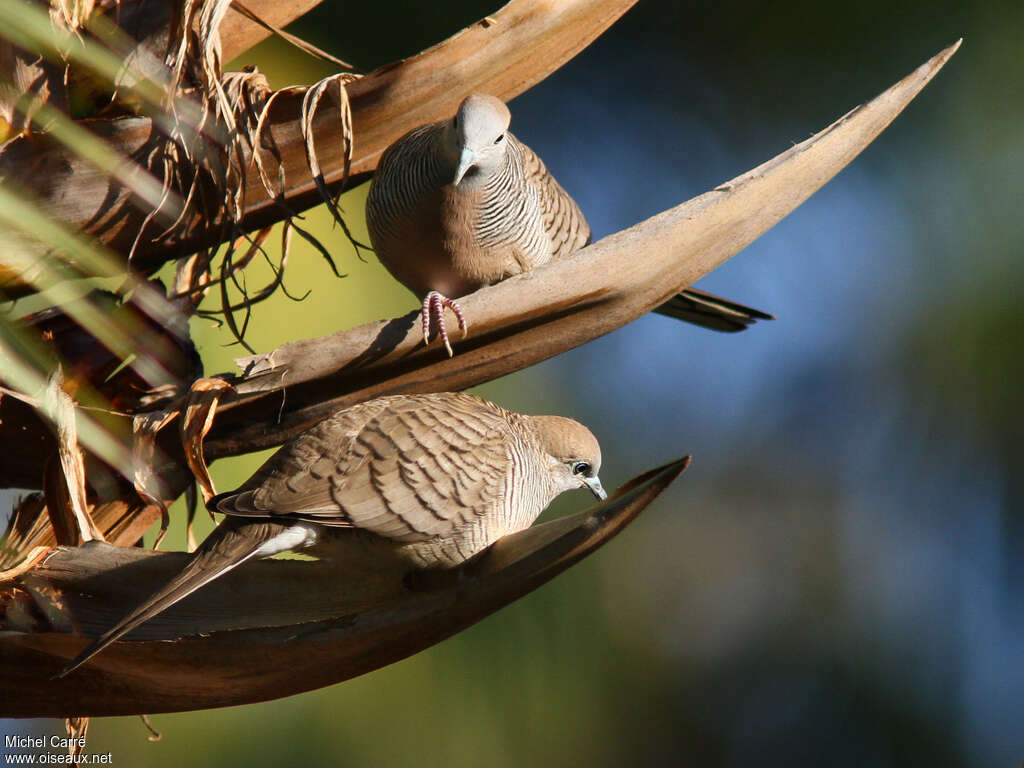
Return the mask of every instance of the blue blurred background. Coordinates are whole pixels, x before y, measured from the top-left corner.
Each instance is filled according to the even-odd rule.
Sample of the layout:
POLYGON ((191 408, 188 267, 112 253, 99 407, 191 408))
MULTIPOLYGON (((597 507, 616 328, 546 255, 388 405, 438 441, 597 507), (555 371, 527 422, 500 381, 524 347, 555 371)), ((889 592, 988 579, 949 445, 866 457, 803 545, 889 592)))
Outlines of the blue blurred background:
MULTIPOLYGON (((88 752, 112 752, 115 766, 620 765, 1014 765, 1024 758, 1024 484, 1020 470, 1024 358, 1024 270, 1020 269, 1024 96, 1024 7, 1021 3, 779 2, 642 2, 578 58, 512 103, 514 133, 538 152, 586 213, 598 238, 695 196, 779 153, 875 95, 961 35, 965 45, 904 114, 850 167, 783 222, 700 283, 700 287, 775 313, 778 319, 737 335, 716 334, 653 315, 567 354, 479 389, 508 408, 571 415, 590 425, 604 444, 606 488, 686 452, 695 459, 685 476, 614 542, 545 587, 482 623, 411 659, 329 689, 255 706, 152 718, 165 739, 151 745, 134 717, 93 722, 88 752)), ((320 210, 309 217, 331 243, 348 277, 335 281, 314 251, 297 242, 286 281, 292 294, 313 290, 307 301, 258 308, 248 340, 258 349, 408 311, 415 300, 375 264, 357 260, 320 210)), ((493 3, 383 0, 354 7, 330 2, 292 29, 365 70, 417 51, 495 9, 493 3)), ((265 69, 275 86, 311 81, 324 71, 277 43, 265 43, 238 61, 265 69)), ((237 350, 222 331, 195 323, 208 372, 229 370, 237 350)), ((221 490, 245 478, 260 456, 215 466, 221 490)), ((347 194, 343 204, 360 231, 365 188, 347 194)), ((586 507, 583 496, 562 500, 555 513, 586 507)))

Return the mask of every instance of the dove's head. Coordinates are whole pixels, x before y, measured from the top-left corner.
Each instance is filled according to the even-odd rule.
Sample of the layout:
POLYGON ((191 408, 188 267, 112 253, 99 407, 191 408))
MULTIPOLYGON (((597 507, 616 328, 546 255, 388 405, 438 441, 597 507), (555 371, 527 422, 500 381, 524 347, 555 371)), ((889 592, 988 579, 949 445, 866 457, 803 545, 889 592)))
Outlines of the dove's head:
POLYGON ((598 476, 601 465, 601 452, 597 439, 585 426, 573 420, 557 416, 528 416, 528 420, 536 436, 539 447, 546 456, 556 495, 564 491, 587 487, 599 500, 607 498, 598 476))
POLYGON ((446 133, 449 153, 456 165, 452 184, 472 184, 487 177, 500 168, 505 161, 506 149, 508 145, 507 134, 511 118, 509 110, 503 102, 491 95, 473 94, 463 100, 446 133))

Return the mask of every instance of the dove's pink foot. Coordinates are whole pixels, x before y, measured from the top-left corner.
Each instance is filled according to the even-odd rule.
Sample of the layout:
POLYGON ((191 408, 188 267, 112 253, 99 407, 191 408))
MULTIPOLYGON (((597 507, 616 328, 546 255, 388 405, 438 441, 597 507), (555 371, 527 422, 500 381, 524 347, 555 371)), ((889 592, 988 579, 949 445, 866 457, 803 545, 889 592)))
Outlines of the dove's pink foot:
POLYGON ((431 291, 424 298, 422 308, 422 324, 423 336, 425 345, 429 345, 430 331, 432 321, 436 323, 438 334, 442 340, 449 356, 453 357, 453 353, 447 332, 444 316, 444 307, 450 308, 456 316, 459 327, 462 331, 463 338, 467 335, 468 326, 460 306, 457 302, 435 291, 431 291))

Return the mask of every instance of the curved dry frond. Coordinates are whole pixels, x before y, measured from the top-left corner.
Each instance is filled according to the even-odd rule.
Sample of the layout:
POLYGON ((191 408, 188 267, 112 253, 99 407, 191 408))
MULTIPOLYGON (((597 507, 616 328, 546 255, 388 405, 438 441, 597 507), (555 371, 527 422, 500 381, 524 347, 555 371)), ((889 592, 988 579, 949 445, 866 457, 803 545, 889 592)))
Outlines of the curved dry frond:
POLYGON ((405 579, 401 573, 360 573, 347 564, 293 560, 255 561, 219 580, 137 629, 131 642, 116 642, 84 667, 61 679, 51 679, 87 641, 76 633, 98 634, 181 567, 185 555, 97 545, 58 550, 32 571, 0 587, 0 676, 18 695, 0 700, 0 717, 100 716, 190 710, 267 700, 329 685, 399 660, 443 640, 542 585, 613 538, 659 495, 689 464, 686 457, 643 474, 618 490, 610 499, 585 512, 532 527, 499 540, 483 556, 454 571, 405 579))

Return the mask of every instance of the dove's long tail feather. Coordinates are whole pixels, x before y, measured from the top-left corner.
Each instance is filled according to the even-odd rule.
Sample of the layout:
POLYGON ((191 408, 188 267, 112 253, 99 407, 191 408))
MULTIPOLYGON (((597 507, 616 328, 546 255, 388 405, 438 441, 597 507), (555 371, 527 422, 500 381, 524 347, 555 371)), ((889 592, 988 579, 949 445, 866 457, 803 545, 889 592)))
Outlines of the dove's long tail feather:
POLYGON ((265 556, 291 547, 272 547, 272 540, 285 532, 288 526, 272 522, 236 522, 230 519, 222 523, 198 548, 181 571, 166 585, 152 595, 85 649, 62 670, 57 677, 65 676, 97 654, 110 644, 189 595, 253 557, 265 556))
POLYGON ((774 316, 753 308, 734 302, 691 288, 683 291, 655 309, 655 312, 714 330, 725 332, 735 332, 744 330, 758 320, 774 320, 774 316))

